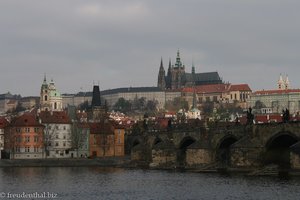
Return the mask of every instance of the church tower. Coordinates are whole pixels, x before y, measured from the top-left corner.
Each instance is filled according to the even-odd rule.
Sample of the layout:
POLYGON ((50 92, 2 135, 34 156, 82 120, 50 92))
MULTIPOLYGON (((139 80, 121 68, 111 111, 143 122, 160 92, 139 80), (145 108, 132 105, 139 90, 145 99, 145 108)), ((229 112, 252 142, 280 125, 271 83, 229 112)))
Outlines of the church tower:
POLYGON ((159 70, 158 79, 157 87, 163 90, 167 89, 166 88, 165 71, 163 65, 163 61, 161 57, 161 62, 159 70))
POLYGON ((284 80, 285 86, 285 88, 286 90, 290 89, 290 84, 289 79, 287 74, 285 81, 284 80))
POLYGON ((40 109, 43 111, 62 111, 62 98, 60 92, 56 89, 55 84, 53 80, 48 84, 46 78, 46 74, 44 77, 44 80, 41 87, 40 100, 40 109))
POLYGON ((177 52, 176 61, 172 71, 171 90, 172 89, 180 89, 183 85, 184 87, 183 77, 185 73, 185 66, 183 65, 181 61, 179 49, 177 52))
POLYGON ((277 85, 278 83, 278 89, 280 90, 284 90, 285 88, 285 81, 284 83, 281 73, 280 75, 277 85))
POLYGON ((41 87, 40 96, 40 109, 44 111, 49 111, 50 109, 49 93, 48 86, 46 78, 46 75, 44 75, 44 79, 41 87))

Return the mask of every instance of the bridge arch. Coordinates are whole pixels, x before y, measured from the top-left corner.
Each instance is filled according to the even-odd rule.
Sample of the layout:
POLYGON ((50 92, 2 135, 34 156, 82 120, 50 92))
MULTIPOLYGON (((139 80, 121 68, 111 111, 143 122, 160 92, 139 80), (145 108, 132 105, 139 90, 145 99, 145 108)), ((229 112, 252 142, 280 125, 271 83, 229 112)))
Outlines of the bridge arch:
POLYGON ((299 141, 299 138, 294 134, 290 132, 279 132, 268 139, 265 145, 265 152, 263 160, 264 164, 275 164, 282 168, 290 168, 290 146, 291 146, 299 141))
POLYGON ((232 135, 226 135, 217 143, 215 157, 215 161, 223 165, 230 165, 230 148, 234 143, 238 141, 238 139, 236 136, 232 135))
POLYGON ((136 138, 132 141, 131 145, 131 149, 141 144, 142 142, 143 141, 139 138, 136 138))
POLYGON ((186 153, 187 147, 194 143, 195 141, 196 143, 196 139, 190 136, 187 136, 183 138, 180 142, 178 148, 177 157, 177 161, 180 167, 181 166, 185 166, 186 162, 186 153))
POLYGON ((164 141, 159 137, 156 137, 153 142, 152 144, 152 148, 156 145, 157 145, 162 142, 164 141))

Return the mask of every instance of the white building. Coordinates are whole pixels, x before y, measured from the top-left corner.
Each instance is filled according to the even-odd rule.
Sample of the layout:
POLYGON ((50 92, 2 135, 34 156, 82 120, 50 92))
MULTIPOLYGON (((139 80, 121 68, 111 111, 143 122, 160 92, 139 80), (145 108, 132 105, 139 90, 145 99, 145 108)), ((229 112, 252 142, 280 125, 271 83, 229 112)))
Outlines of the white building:
POLYGON ((284 109, 289 109, 290 113, 293 114, 300 112, 300 89, 290 89, 290 83, 287 75, 285 79, 280 75, 279 79, 277 84, 278 88, 274 90, 262 90, 254 92, 251 96, 249 102, 250 106, 256 110, 254 111, 265 113, 282 113, 283 108, 284 109))
POLYGON ((70 150, 72 150, 72 124, 66 112, 62 111, 55 111, 51 112, 47 111, 41 111, 43 112, 39 113, 39 118, 41 119, 41 123, 45 126, 44 137, 44 143, 46 151, 46 154, 47 158, 68 158, 75 157, 74 152, 70 150))

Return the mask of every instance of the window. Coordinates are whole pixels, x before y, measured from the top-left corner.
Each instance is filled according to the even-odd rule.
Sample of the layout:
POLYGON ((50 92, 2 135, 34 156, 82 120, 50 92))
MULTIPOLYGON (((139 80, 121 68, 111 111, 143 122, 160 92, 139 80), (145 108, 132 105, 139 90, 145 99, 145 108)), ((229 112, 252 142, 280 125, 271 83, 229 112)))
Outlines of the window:
POLYGON ((66 130, 66 126, 63 126, 63 130, 66 130))
POLYGON ((20 148, 21 147, 17 146, 15 147, 15 151, 19 153, 20 152, 20 148))
POLYGON ((26 127, 25 130, 26 133, 29 133, 30 132, 30 128, 26 127))
POLYGON ((39 128, 34 128, 34 132, 37 133, 39 132, 39 128))
POLYGON ((30 147, 25 147, 25 152, 30 152, 30 147))
POLYGON ((119 138, 118 140, 118 144, 121 144, 121 139, 119 138))
MULTIPOLYGON (((57 103, 55 101, 54 105, 54 109, 57 109, 57 103)), ((56 94, 55 93, 55 95, 56 95, 56 94)))
POLYGON ((59 146, 59 143, 57 142, 56 141, 55 146, 59 146))
POLYGON ((235 92, 234 97, 236 101, 237 98, 237 94, 235 92))
POLYGON ((203 98, 201 97, 198 99, 199 103, 202 103, 203 102, 203 98))
POLYGON ((217 96, 213 96, 213 102, 217 102, 218 100, 217 96))
POLYGON ((49 100, 48 99, 47 95, 45 95, 44 98, 45 101, 49 100))
POLYGON ((64 148, 66 145, 65 141, 63 144, 64 148))
POLYGON ((34 147, 34 152, 39 152, 39 148, 38 147, 34 147))
POLYGON ((56 136, 56 139, 59 139, 58 133, 56 136))
POLYGON ((38 142, 39 141, 39 137, 38 136, 34 136, 34 142, 38 142))
POLYGON ((63 139, 66 139, 66 136, 64 134, 63 139))
POLYGON ((29 136, 25 136, 25 141, 26 143, 30 142, 30 137, 29 136))

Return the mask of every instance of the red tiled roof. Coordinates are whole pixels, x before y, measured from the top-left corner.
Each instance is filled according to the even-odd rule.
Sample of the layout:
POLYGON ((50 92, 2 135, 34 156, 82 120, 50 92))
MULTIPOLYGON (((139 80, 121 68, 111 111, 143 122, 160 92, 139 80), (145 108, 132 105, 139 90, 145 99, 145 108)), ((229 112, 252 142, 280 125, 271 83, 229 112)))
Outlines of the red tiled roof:
POLYGON ((114 134, 114 128, 111 122, 107 121, 107 122, 89 123, 90 129, 90 133, 93 134, 114 134))
POLYGON ((278 94, 283 94, 296 93, 300 93, 300 89, 289 89, 285 90, 263 90, 254 92, 255 95, 263 95, 278 94))
MULTIPOLYGON (((234 85, 228 84, 212 84, 210 85, 205 85, 195 86, 195 92, 198 93, 222 93, 232 91, 251 91, 251 90, 248 84, 238 84, 234 85)), ((188 88, 184 88, 183 87, 182 92, 187 92, 191 93, 194 92, 194 88, 190 87, 188 88)))
POLYGON ((55 111, 51 112, 47 111, 42 111, 39 115, 39 116, 42 121, 42 123, 46 123, 61 124, 70 124, 71 122, 70 118, 69 117, 65 111, 55 111))
POLYGON ((10 125, 10 126, 15 127, 30 127, 43 126, 37 119, 34 114, 28 113, 26 113, 21 116, 19 116, 13 119, 10 125))
POLYGON ((88 123, 78 123, 77 126, 78 128, 82 128, 89 129, 90 127, 88 123))
POLYGON ((237 84, 235 85, 230 85, 229 90, 230 91, 251 91, 251 90, 248 84, 237 84))
MULTIPOLYGON (((205 85, 195 86, 195 92, 198 93, 219 93, 226 92, 229 86, 229 84, 212 84, 210 85, 205 85)), ((191 88, 184 88, 183 87, 182 92, 194 92, 194 88, 190 87, 191 88)))
POLYGON ((5 117, 0 117, 0 129, 2 129, 8 125, 9 125, 9 123, 6 119, 5 117))

